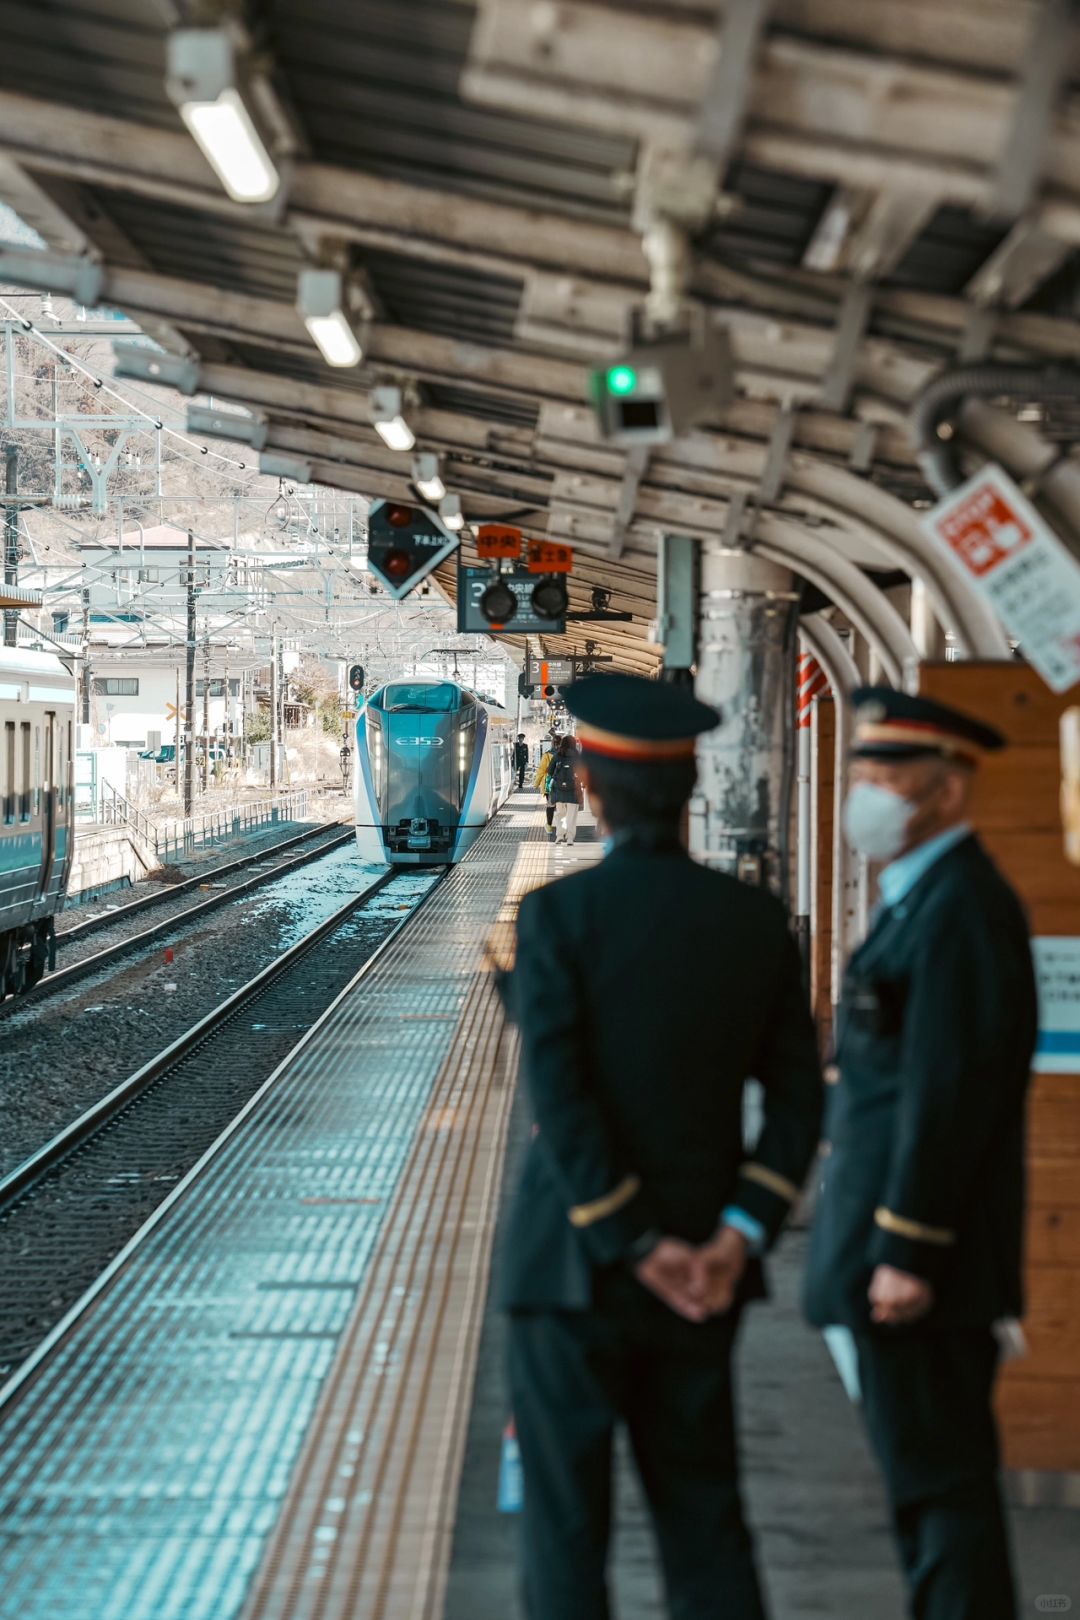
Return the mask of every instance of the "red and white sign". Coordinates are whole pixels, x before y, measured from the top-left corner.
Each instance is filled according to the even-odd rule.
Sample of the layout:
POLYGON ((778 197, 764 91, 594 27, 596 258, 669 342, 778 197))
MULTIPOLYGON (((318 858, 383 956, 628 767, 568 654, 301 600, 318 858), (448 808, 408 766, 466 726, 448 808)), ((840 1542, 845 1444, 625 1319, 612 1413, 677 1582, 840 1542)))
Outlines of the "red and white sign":
POLYGON ((799 654, 798 667, 798 690, 797 703, 799 728, 809 728, 812 723, 813 704, 816 699, 829 692, 829 681, 817 660, 810 654, 799 654))
POLYGON ((1065 692, 1080 679, 1080 565, 1002 468, 988 465, 924 516, 923 527, 953 556, 980 594, 986 597, 1027 660, 1055 692, 1065 692))
POLYGON ((477 532, 477 550, 481 560, 510 560, 520 557, 523 547, 522 530, 514 526, 492 523, 479 525, 477 532))

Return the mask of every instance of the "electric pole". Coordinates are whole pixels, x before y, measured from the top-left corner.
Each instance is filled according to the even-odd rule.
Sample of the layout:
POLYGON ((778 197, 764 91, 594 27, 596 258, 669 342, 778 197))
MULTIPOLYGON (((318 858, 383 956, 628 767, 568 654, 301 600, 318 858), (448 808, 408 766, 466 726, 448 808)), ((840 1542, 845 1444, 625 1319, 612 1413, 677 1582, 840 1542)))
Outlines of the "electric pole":
MULTIPOLYGON (((6 448, 5 491, 6 497, 5 528, 4 581, 6 585, 18 586, 18 529, 19 509, 15 499, 18 488, 18 447, 9 444, 6 448)), ((17 643, 18 608, 4 610, 4 645, 14 647, 17 643)))
POLYGON ((90 633, 89 629, 90 597, 89 589, 84 588, 82 592, 82 665, 81 718, 84 725, 89 726, 91 719, 91 706, 92 678, 90 660, 90 633))
POLYGON ((276 628, 272 637, 272 647, 270 691, 271 725, 270 754, 270 787, 272 791, 277 787, 277 774, 279 681, 279 642, 276 628))
POLYGON ((203 716, 203 793, 209 792, 210 774, 210 647, 209 632, 204 639, 204 693, 203 716))
POLYGON ((194 739, 196 643, 197 639, 195 567, 195 538, 193 530, 188 530, 186 669, 186 703, 184 731, 185 756, 184 765, 184 816, 192 816, 195 790, 195 756, 194 739))

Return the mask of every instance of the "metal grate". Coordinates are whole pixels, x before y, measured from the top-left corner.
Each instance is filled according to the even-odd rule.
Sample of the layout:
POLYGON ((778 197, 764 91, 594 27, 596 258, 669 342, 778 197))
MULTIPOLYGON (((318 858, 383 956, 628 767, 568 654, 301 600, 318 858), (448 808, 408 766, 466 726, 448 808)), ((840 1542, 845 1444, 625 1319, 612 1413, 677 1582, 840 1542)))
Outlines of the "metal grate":
POLYGON ((362 1285, 390 1203, 476 976, 480 947, 504 907, 511 867, 521 841, 535 832, 538 816, 502 815, 389 949, 349 991, 155 1216, 84 1310, 0 1406, 0 1589, 3 1620, 51 1620, 60 1613, 104 1620, 229 1620, 237 1611, 273 1524, 341 1334, 362 1285))

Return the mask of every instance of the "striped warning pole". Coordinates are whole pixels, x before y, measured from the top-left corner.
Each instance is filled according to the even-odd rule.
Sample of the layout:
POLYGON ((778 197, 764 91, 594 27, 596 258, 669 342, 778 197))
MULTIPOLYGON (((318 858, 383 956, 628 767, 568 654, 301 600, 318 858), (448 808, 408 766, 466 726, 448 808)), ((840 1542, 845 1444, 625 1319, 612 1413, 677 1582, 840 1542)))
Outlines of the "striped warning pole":
POLYGON ((829 690, 828 680, 818 661, 809 653, 801 653, 798 660, 797 675, 797 728, 798 750, 797 775, 797 849, 796 930, 806 969, 809 969, 812 863, 811 730, 814 701, 829 690))

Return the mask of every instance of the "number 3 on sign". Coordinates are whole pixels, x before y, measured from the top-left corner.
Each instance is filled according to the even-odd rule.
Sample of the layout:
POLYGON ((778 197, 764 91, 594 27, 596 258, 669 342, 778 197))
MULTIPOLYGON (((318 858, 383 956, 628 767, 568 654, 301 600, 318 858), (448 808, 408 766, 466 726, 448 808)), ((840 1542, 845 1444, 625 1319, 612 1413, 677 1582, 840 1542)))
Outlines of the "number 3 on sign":
POLYGON ((572 572, 573 562, 573 550, 567 546, 540 540, 533 540, 528 543, 528 568, 530 573, 551 574, 572 572))

